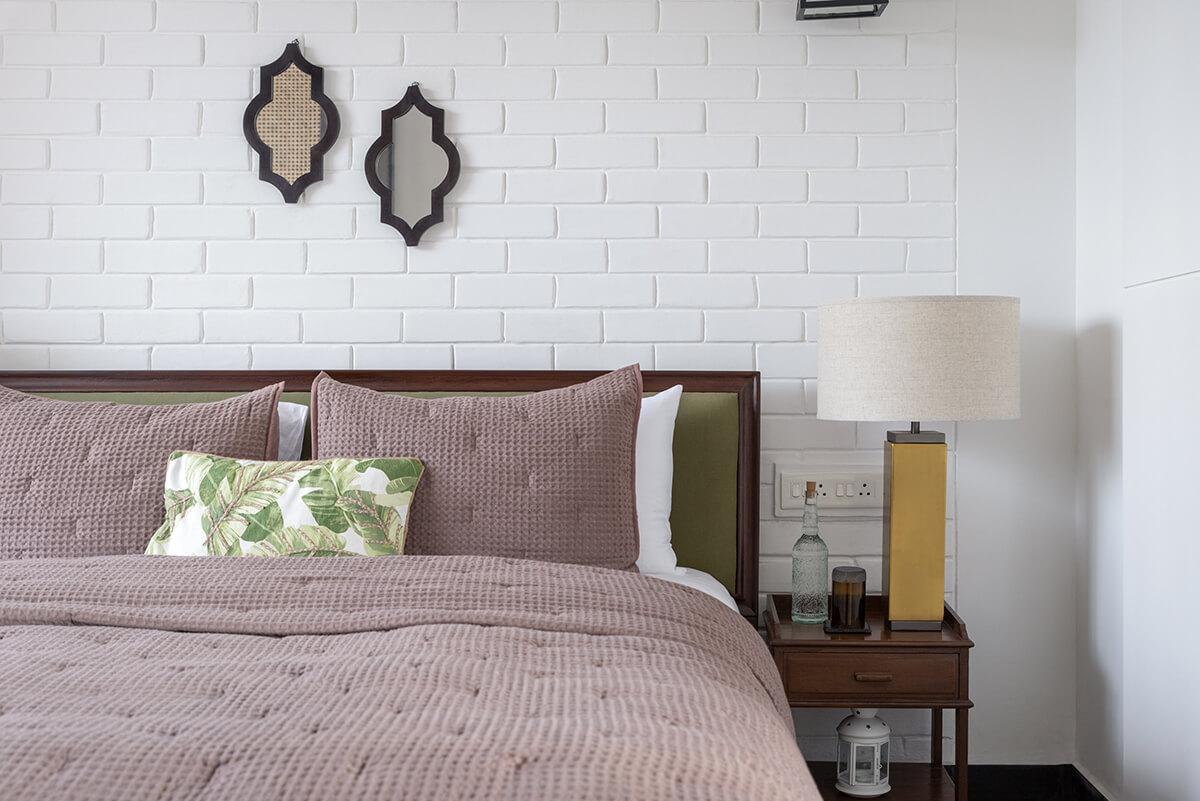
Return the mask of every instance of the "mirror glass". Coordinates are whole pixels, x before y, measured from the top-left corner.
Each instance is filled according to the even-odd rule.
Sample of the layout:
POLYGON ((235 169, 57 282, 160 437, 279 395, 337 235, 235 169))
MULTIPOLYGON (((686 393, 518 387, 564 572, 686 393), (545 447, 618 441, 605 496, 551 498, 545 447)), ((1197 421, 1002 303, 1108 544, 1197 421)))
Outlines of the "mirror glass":
POLYGON ((385 147, 375 165, 380 182, 392 191, 392 213, 411 224, 433 213, 431 191, 447 174, 448 160, 446 153, 433 142, 433 119, 410 108, 407 112, 392 121, 392 144, 385 147))

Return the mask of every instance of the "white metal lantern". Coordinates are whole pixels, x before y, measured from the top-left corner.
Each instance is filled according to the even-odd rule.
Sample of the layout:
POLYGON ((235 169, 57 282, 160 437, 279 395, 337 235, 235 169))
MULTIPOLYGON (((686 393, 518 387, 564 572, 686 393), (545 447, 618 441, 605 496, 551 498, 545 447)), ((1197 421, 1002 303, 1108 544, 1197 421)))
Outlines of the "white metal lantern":
POLYGON ((876 797, 889 792, 889 751, 890 729, 886 722, 876 717, 877 709, 852 709, 852 715, 844 719, 838 726, 837 779, 836 788, 843 793, 858 797, 876 797))

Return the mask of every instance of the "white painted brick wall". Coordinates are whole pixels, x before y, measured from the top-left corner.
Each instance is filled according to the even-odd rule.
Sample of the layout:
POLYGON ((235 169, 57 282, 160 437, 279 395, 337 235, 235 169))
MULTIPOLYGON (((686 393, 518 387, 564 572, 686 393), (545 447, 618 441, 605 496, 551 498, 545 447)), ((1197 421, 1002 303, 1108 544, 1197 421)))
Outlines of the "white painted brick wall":
POLYGON ((440 1, 434 2, 393 3, 383 2, 364 2, 359 4, 358 13, 358 30, 389 32, 451 32, 455 30, 457 14, 457 3, 440 1))
POLYGON ((59 0, 56 4, 55 29, 59 31, 147 31, 153 29, 154 13, 154 3, 150 0, 112 0, 102 3, 97 3, 90 0, 59 0))
MULTIPOLYGON (((204 57, 205 37, 189 34, 154 33, 150 34, 110 34, 105 36, 105 66, 148 66, 160 69, 173 66, 202 65, 204 57)), ((216 9, 223 3, 204 3, 216 9)), ((175 3, 161 3, 165 9, 175 3)))
POLYGON ((606 63, 607 39, 601 35, 568 35, 558 36, 513 34, 506 37, 507 64, 515 66, 554 66, 600 64, 606 63))
POLYGON ((126 276, 104 274, 91 276, 60 275, 52 278, 50 299, 52 308, 146 308, 149 304, 150 295, 149 291, 150 279, 143 276, 126 276))
POLYGON ((51 2, 32 2, 21 0, 14 2, 10 2, 0 5, 0 30, 9 31, 47 31, 53 28, 53 8, 51 2))
POLYGON ((29 69, 13 68, 5 71, 0 77, 0 96, 7 98, 42 98, 48 95, 49 80, 50 74, 48 70, 40 69, 29 69))
POLYGON ((168 311, 149 310, 145 311, 114 311, 104 313, 105 341, 109 343, 126 344, 144 344, 149 340, 156 343, 197 343, 201 341, 201 313, 191 310, 168 311))
POLYGON ((156 276, 153 280, 152 304, 154 308, 175 309, 239 308, 250 306, 250 278, 242 278, 207 276, 156 276))
POLYGON ((60 172, 25 172, 8 175, 0 188, 0 202, 16 205, 23 204, 37 205, 46 204, 98 204, 100 200, 100 175, 60 172))
POLYGON ((150 204, 157 205, 178 204, 197 205, 202 201, 203 183, 201 174, 157 173, 139 172, 135 173, 112 173, 105 176, 103 186, 103 199, 106 204, 120 205, 127 204, 150 204))
POLYGON ((655 280, 651 276, 629 275, 580 276, 560 276, 557 281, 557 306, 561 308, 584 307, 610 308, 625 307, 642 308, 654 306, 655 280))
POLYGON ((301 339, 301 314, 295 311, 281 312, 258 310, 242 311, 211 310, 203 313, 205 341, 219 343, 298 343, 301 339))
POLYGON ((0 238, 9 239, 43 238, 50 235, 50 213, 47 207, 19 207, 15 206, 6 210, 5 214, 0 220, 0 238))
POLYGON ((67 134, 95 134, 98 129, 97 105, 93 103, 80 103, 16 102, 4 101, 4 114, 0 116, 0 134, 6 137, 13 135, 53 136, 67 134))
POLYGON ((149 207, 112 205, 93 208, 74 206, 59 206, 54 208, 55 237, 59 239, 81 239, 92 240, 115 239, 146 239, 150 236, 152 211, 149 207))
POLYGON ((25 308, 44 308, 48 306, 48 291, 49 283, 47 279, 42 277, 13 274, 0 274, 0 298, 4 298, 6 309, 25 308))
MULTIPOLYGON (((956 13, 954 0, 901 0, 876 20, 796 23, 794 0, 318 0, 0 0, 0 368, 599 368, 639 362, 646 368, 758 369, 763 373, 763 591, 786 591, 794 522, 772 520, 769 490, 774 462, 879 462, 883 426, 816 421, 815 307, 855 296, 956 292, 956 13), (447 112, 447 127, 462 154, 463 174, 447 205, 447 220, 412 249, 383 224, 361 168, 382 111, 414 80, 447 112), (258 85, 258 71, 298 35, 338 103, 344 130, 325 162, 326 177, 292 207, 262 181, 241 130, 242 112, 258 85)), ((878 568, 878 529, 843 525, 826 532, 836 562, 878 568)), ((889 719, 900 734, 921 729, 918 723, 889 719)), ((819 753, 828 740, 805 740, 819 753)))
POLYGON ((591 31, 611 32, 652 31, 656 29, 658 17, 658 9, 654 3, 637 2, 615 2, 611 0, 599 0, 595 2, 568 2, 560 4, 560 30, 564 32, 591 31))
POLYGON ((157 31, 201 31, 212 32, 253 30, 255 4, 248 2, 225 2, 209 0, 172 0, 168 2, 157 3, 157 31))

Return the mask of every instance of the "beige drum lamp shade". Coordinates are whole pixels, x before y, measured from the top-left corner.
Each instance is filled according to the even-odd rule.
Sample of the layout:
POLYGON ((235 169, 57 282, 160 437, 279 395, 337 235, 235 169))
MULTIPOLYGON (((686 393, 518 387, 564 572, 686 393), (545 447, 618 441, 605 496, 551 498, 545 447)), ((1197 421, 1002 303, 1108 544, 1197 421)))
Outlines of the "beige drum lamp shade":
POLYGON ((955 421, 1012 419, 1020 416, 1019 299, 1011 297, 977 296, 926 296, 859 300, 820 307, 818 322, 818 418, 834 420, 877 421, 955 421))

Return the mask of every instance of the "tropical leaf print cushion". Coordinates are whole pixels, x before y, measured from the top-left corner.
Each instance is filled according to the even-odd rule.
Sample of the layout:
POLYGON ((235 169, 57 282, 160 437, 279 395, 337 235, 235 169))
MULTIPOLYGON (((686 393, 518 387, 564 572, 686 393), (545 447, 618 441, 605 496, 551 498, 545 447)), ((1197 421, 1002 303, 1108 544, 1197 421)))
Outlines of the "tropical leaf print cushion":
POLYGON ((201 453, 177 452, 170 457, 165 482, 166 520, 148 543, 147 555, 309 556, 395 555, 403 552, 409 508, 424 466, 416 459, 330 459, 321 461, 281 462, 238 460, 201 453))

